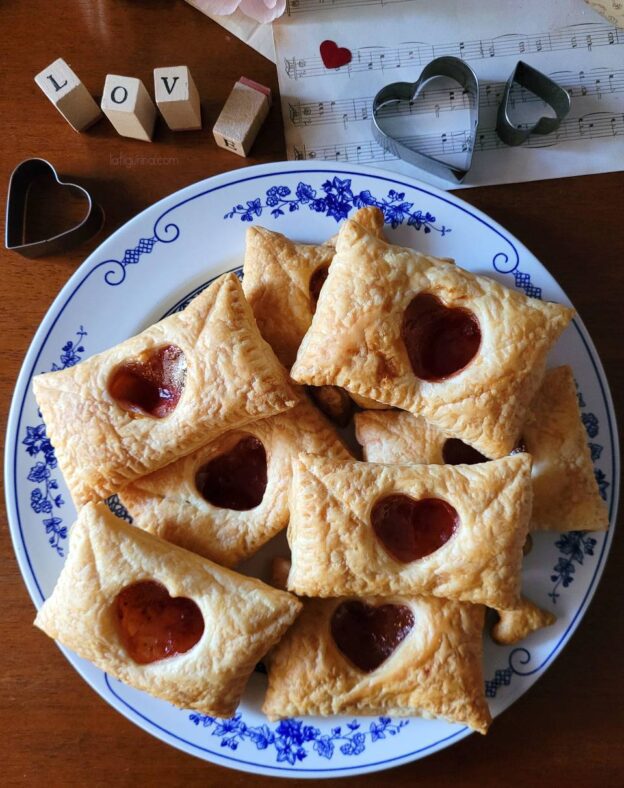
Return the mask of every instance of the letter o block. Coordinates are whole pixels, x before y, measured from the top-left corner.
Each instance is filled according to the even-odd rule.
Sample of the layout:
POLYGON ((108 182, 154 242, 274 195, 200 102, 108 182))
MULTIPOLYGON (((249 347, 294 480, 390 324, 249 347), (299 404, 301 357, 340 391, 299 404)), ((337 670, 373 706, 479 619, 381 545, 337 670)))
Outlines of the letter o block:
POLYGON ((140 79, 110 74, 106 76, 102 97, 101 108, 119 134, 123 136, 145 141, 151 141, 156 117, 156 108, 149 94, 140 79))

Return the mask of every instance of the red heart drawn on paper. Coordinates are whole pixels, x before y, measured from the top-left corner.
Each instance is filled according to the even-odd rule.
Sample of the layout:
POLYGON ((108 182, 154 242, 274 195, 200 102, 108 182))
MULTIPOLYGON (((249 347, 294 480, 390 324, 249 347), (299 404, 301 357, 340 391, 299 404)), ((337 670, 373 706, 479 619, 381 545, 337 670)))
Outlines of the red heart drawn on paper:
POLYGON ((343 47, 339 47, 333 40, 325 40, 320 45, 320 53, 324 66, 329 69, 335 68, 339 68, 351 62, 352 54, 350 50, 343 47))

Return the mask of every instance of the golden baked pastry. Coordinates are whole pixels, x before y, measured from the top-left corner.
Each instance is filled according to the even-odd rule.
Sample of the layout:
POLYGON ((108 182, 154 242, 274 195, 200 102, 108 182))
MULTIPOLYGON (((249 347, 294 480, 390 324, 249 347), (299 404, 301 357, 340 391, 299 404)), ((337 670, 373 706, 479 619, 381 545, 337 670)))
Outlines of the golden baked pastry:
MULTIPOLYGON (((581 419, 573 375, 569 365, 547 370, 543 384, 531 404, 521 435, 519 447, 532 455, 533 506, 530 529, 563 531, 578 530, 605 530, 608 526, 608 513, 595 480, 585 429, 581 419)), ((474 449, 416 416, 398 412, 364 412, 355 416, 357 440, 363 446, 364 458, 370 462, 397 464, 452 464, 484 462, 488 459, 474 449)))
POLYGON ((230 273, 219 278, 183 311, 154 324, 140 334, 69 369, 36 376, 33 382, 34 392, 65 479, 77 505, 109 495, 131 481, 182 457, 224 432, 289 409, 298 401, 286 374, 266 342, 261 337, 236 275, 230 273))
POLYGON ((476 276, 456 266, 379 240, 354 221, 346 221, 340 230, 335 255, 310 328, 301 345, 290 375, 298 382, 314 386, 337 385, 351 392, 421 415, 437 427, 462 439, 488 456, 499 458, 509 453, 517 442, 529 405, 542 380, 548 351, 572 318, 573 309, 527 297, 488 278, 476 276))
POLYGON ((351 456, 332 428, 310 403, 305 400, 286 413, 252 423, 241 429, 226 433, 200 449, 154 473, 139 479, 121 491, 120 497, 134 519, 134 524, 162 538, 227 566, 232 566, 252 554, 287 525, 289 516, 288 496, 291 477, 291 459, 303 451, 346 460, 351 456))
POLYGON ((482 643, 483 607, 424 597, 390 597, 361 599, 313 599, 305 601, 302 614, 268 657, 268 688, 262 711, 271 719, 305 715, 420 715, 428 718, 441 717, 485 733, 491 720, 484 692, 482 669, 482 643))
POLYGON ((69 554, 53 592, 36 615, 35 625, 70 649, 123 682, 184 708, 191 708, 213 716, 228 717, 233 715, 254 665, 282 635, 302 607, 296 597, 272 588, 257 580, 234 573, 192 553, 166 543, 112 515, 104 504, 87 504, 82 510, 70 533, 69 554))
POLYGON ((293 560, 287 588, 298 595, 323 597, 355 595, 426 594, 482 604, 501 609, 514 608, 519 602, 522 549, 527 533, 531 504, 530 455, 522 454, 474 466, 395 466, 332 460, 303 454, 293 464, 290 523, 287 532, 293 560))
POLYGON ((518 607, 512 610, 497 611, 499 618, 498 622, 493 626, 491 633, 493 640, 497 643, 503 645, 513 645, 526 637, 533 632, 555 623, 556 617, 551 613, 542 609, 523 596, 518 607))
MULTIPOLYGON (((247 229, 243 274, 243 290, 256 318, 261 334, 271 346, 279 359, 288 370, 294 363, 300 343, 310 325, 319 295, 335 252, 335 237, 321 245, 295 243, 282 234, 257 226, 252 226, 247 229)), ((382 237, 384 219, 382 212, 373 206, 357 210, 353 218, 374 235, 382 237)))

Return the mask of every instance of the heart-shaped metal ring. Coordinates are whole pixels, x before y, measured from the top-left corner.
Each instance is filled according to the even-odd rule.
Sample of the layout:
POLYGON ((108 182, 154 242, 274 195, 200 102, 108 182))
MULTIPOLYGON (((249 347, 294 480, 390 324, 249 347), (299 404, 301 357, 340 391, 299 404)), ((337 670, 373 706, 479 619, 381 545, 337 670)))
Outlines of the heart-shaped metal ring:
POLYGON ((378 92, 373 101, 372 124, 374 137, 379 144, 395 156, 435 175, 446 179, 453 178, 459 183, 463 180, 470 168, 478 124, 479 102, 479 87, 476 75, 470 66, 461 59, 450 56, 443 56, 433 60, 424 68, 417 81, 413 83, 401 82, 393 83, 383 88, 378 92), (470 133, 463 152, 467 153, 467 162, 465 168, 457 167, 423 153, 414 148, 410 147, 386 132, 380 124, 380 111, 384 106, 401 101, 413 101, 421 90, 423 84, 434 77, 447 77, 457 82, 470 97, 470 133))
POLYGON ((30 259, 67 250, 92 237, 101 229, 104 221, 104 213, 101 207, 94 203, 88 191, 78 184, 62 181, 54 168, 48 161, 38 158, 23 160, 14 170, 9 181, 7 201, 5 233, 5 247, 30 259), (63 232, 48 238, 30 242, 26 242, 26 207, 29 191, 34 180, 42 176, 51 174, 59 185, 76 191, 86 201, 87 211, 84 219, 78 224, 63 232))
POLYGON ((517 146, 521 144, 532 134, 546 135, 557 129, 570 110, 571 102, 570 96, 566 90, 547 76, 523 61, 519 61, 506 84, 501 102, 498 109, 496 130, 499 137, 504 143, 510 146, 517 146), (508 112, 510 100, 510 94, 514 83, 530 91, 552 108, 555 113, 556 117, 542 117, 532 126, 517 126, 510 120, 508 112))

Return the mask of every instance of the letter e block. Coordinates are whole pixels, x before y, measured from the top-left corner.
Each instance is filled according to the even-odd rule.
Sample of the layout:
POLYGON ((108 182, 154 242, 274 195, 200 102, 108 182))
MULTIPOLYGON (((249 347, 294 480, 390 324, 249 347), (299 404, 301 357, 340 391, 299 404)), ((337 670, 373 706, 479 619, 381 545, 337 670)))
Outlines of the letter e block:
POLYGON ((154 68, 154 87, 156 103, 169 128, 174 131, 202 129, 201 116, 200 97, 188 67, 184 66, 175 66, 173 67, 154 68))
POLYGON ((156 108, 149 94, 140 79, 110 74, 106 76, 101 105, 102 110, 120 135, 146 141, 151 141, 156 117, 156 108))
POLYGON ((234 86, 213 128, 213 134, 217 145, 240 155, 246 157, 254 142, 258 132, 268 113, 270 105, 270 89, 242 77, 234 86))
POLYGON ((36 83, 65 119, 76 131, 80 132, 85 130, 102 116, 100 109, 88 90, 69 66, 63 59, 59 58, 34 77, 36 83))

